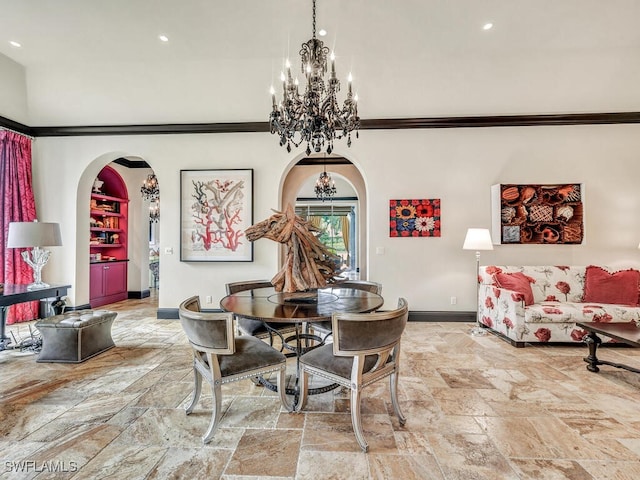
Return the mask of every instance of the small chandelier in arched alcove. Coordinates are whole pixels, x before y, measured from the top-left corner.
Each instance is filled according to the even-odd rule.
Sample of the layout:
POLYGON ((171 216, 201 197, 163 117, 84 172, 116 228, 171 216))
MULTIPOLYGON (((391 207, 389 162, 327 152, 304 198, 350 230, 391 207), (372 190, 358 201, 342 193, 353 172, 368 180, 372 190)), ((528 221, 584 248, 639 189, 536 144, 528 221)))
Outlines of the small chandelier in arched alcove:
POLYGON ((147 178, 142 184, 141 189, 142 198, 146 200, 154 201, 159 198, 159 187, 158 183, 157 178, 154 173, 150 173, 147 178))

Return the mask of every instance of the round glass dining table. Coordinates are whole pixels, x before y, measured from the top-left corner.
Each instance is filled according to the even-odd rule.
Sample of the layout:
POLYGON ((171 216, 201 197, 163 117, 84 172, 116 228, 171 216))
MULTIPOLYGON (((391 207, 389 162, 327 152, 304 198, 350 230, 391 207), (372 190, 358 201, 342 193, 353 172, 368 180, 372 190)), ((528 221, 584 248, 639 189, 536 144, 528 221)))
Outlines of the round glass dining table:
MULTIPOLYGON (((335 312, 354 313, 365 313, 375 311, 383 305, 385 299, 377 294, 352 288, 342 288, 336 285, 312 291, 291 293, 276 292, 273 287, 246 290, 225 296, 220 303, 221 310, 232 312, 238 316, 268 322, 296 323, 296 334, 283 340, 283 347, 296 353, 296 371, 295 388, 286 388, 286 393, 294 396, 294 406, 297 402, 299 395, 299 358, 305 352, 323 345, 324 339, 315 335, 302 332, 302 324, 329 321, 335 312), (295 346, 288 343, 295 340, 295 346)), ((338 383, 309 389, 307 394, 312 395, 327 392, 339 386, 338 383)), ((260 383, 271 390, 276 392, 276 386, 264 378, 259 378, 260 383)))
POLYGON ((384 299, 378 294, 351 288, 342 288, 338 286, 331 286, 324 288, 307 292, 284 293, 275 291, 274 287, 252 289, 235 293, 224 297, 220 303, 221 309, 239 316, 269 322, 296 322, 300 323, 325 321, 330 320, 334 312, 357 313, 363 313, 375 311, 383 305, 384 299))

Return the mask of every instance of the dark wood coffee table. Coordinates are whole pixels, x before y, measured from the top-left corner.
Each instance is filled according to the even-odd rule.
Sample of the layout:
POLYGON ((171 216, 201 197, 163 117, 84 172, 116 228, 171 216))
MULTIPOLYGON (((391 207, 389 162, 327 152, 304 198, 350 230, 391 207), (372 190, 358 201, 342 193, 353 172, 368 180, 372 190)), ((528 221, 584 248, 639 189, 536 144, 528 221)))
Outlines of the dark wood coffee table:
POLYGON ((592 322, 576 323, 577 326, 587 331, 588 333, 583 340, 587 345, 589 349, 589 355, 583 359, 588 364, 586 368, 592 372, 599 372, 598 365, 608 365, 640 374, 640 370, 626 365, 602 360, 598 359, 596 355, 597 348, 602 342, 598 334, 607 336, 625 344, 636 347, 640 347, 640 328, 632 321, 627 323, 608 323, 592 322))

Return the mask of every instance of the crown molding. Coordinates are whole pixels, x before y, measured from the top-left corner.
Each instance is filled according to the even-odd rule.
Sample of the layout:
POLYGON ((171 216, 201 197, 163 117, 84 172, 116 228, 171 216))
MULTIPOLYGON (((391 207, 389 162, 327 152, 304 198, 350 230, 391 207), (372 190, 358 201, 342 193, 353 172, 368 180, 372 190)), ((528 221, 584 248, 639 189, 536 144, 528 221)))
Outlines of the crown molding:
MULTIPOLYGON (((582 113, 562 114, 478 116, 366 119, 361 120, 360 130, 447 128, 516 127, 529 126, 553 126, 623 124, 631 124, 640 123, 640 112, 613 112, 611 113, 582 113)), ((268 122, 202 123, 175 124, 62 126, 40 126, 30 127, 0 116, 0 126, 35 137, 86 136, 125 135, 237 133, 258 133, 270 131, 268 122)))
POLYGON ((4 128, 15 131, 22 134, 30 136, 34 136, 31 128, 23 124, 14 121, 5 117, 0 116, 0 128, 4 128))

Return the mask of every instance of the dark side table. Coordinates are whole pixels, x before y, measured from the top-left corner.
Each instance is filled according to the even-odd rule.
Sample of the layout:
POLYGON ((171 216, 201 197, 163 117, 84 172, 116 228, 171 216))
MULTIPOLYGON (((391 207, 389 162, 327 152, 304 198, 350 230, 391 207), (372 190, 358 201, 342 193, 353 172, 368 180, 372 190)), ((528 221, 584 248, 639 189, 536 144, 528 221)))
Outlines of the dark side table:
POLYGON ((640 370, 626 365, 598 359, 596 355, 597 348, 602 342, 598 334, 607 336, 615 340, 634 347, 640 347, 640 328, 633 321, 624 323, 583 322, 575 324, 589 333, 582 340, 587 344, 589 351, 589 355, 583 359, 587 364, 587 369, 592 372, 599 372, 598 365, 607 365, 633 372, 640 373, 640 370))
POLYGON ((58 300, 66 294, 71 285, 50 285, 49 287, 29 290, 27 285, 19 285, 5 284, 3 289, 0 293, 0 351, 5 350, 11 341, 5 334, 6 315, 8 308, 12 305, 54 297, 58 300))

